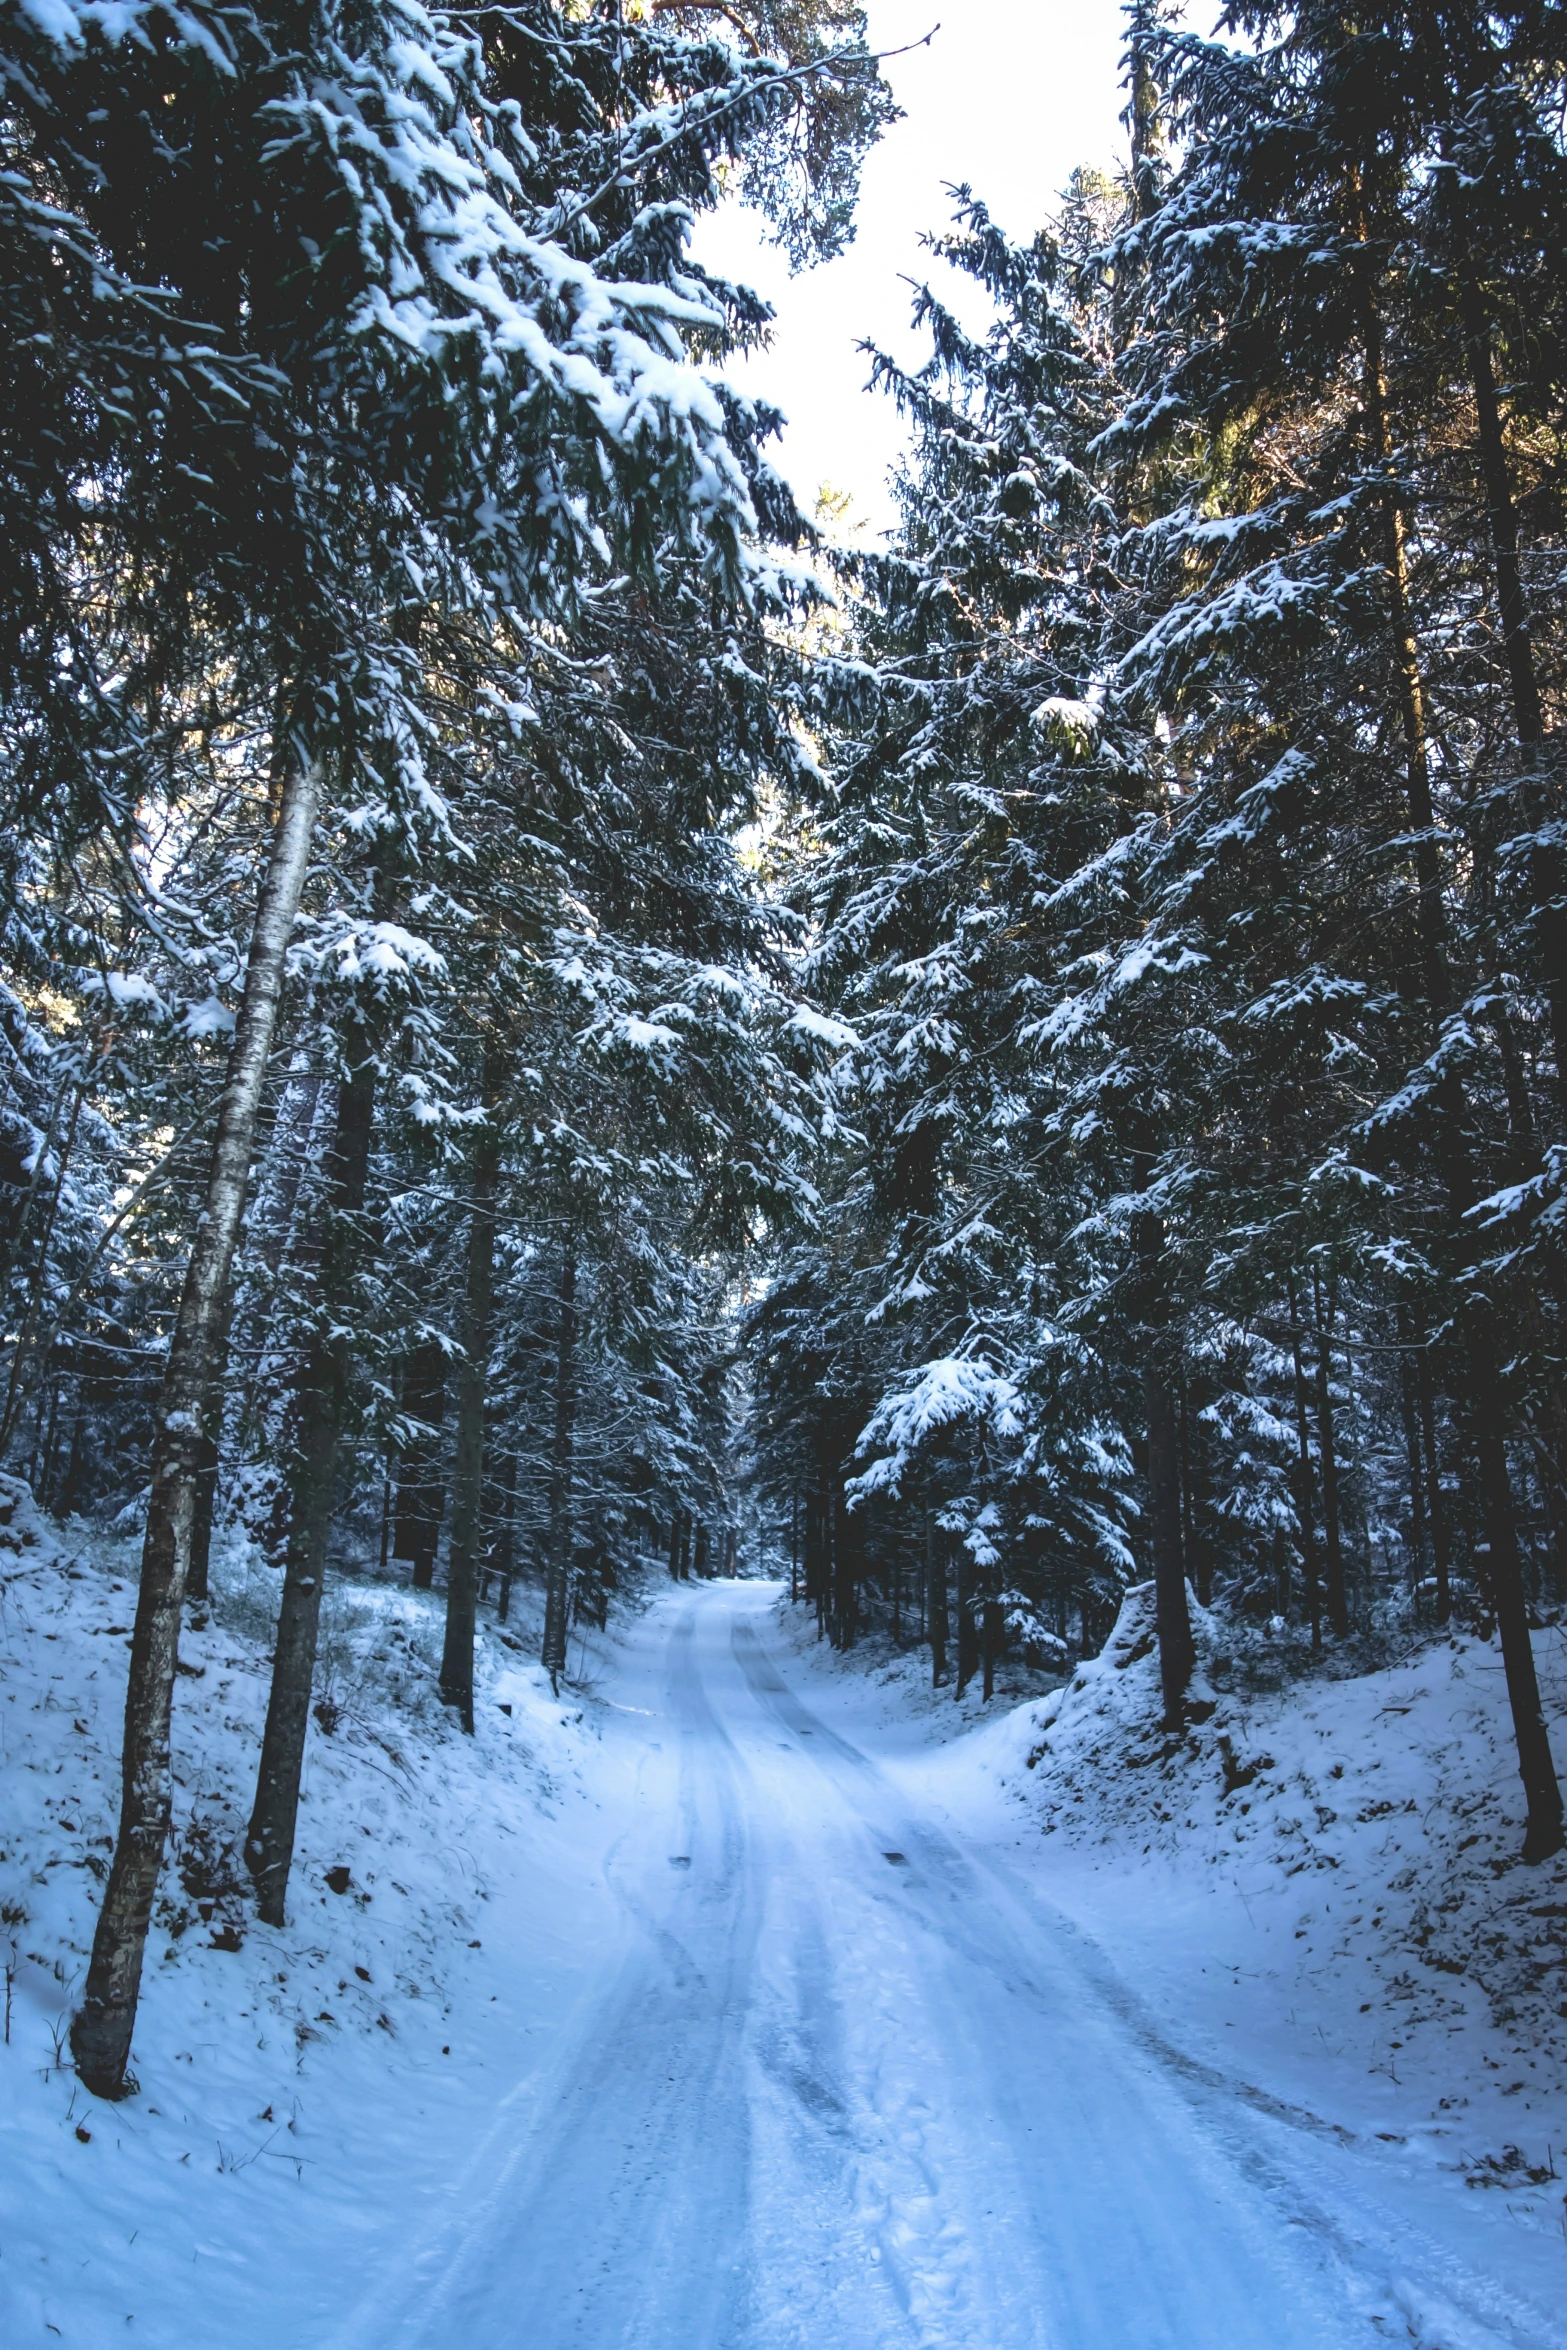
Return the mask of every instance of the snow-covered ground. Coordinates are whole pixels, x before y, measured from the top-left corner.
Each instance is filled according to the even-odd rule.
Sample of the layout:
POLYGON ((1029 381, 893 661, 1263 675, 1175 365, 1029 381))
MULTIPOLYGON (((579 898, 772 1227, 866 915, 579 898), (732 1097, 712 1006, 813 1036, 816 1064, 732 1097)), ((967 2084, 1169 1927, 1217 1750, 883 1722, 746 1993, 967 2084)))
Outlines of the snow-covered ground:
POLYGON ((1528 2181, 1567 2135, 1560 2081, 1560 1870, 1517 1870, 1494 1652, 1464 1643, 1374 1675, 1221 1706, 1192 1742, 1166 1753, 1134 1605, 1113 1648, 1064 1693, 982 1719, 921 1696, 912 1660, 866 1675, 819 1650, 769 1585, 672 1588, 571 1664, 581 1681, 557 1704, 526 1654, 485 1631, 478 1737, 462 1740, 431 1701, 436 1606, 370 1582, 339 1589, 330 1649, 333 1728, 314 1738, 288 1929, 255 1926, 233 1878, 264 1694, 265 1576, 232 1561, 181 1688, 179 1849, 155 1932, 135 2056, 141 2094, 117 2108, 86 2099, 58 2059, 109 1835, 130 1595, 124 1554, 85 1532, 62 1540, 22 1502, 0 1537, 0 1911, 17 1952, 0 2077, 0 2340, 221 2345, 237 2350, 619 2350, 1335 2350, 1358 2343, 1567 2346, 1563 2180, 1528 2181))

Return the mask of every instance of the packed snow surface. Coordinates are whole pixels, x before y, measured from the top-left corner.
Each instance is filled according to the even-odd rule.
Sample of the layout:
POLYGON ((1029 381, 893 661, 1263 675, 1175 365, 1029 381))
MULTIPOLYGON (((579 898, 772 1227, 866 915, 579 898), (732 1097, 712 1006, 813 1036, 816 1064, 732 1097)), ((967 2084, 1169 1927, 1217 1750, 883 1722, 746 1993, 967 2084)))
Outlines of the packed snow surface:
MULTIPOLYGON (((559 1704, 526 1658, 486 1641, 474 1741, 415 1711, 394 1754, 345 1715, 315 1743, 288 1929, 258 1928, 221 1886, 220 1829, 241 1805, 263 1687, 259 1650, 220 1623, 190 1643, 178 1877, 151 1949, 133 2100, 114 2108, 84 2098, 54 2056, 96 1889, 88 1859, 108 1832, 127 1596, 101 1568, 19 1560, 6 1593, 4 1898, 19 1954, 4 2067, 0 2333, 6 2344, 222 2344, 233 2350, 1049 2350, 1341 2350, 1389 2340, 1435 2350, 1567 2345, 1559 2187, 1468 2194, 1460 2141, 1418 2130, 1432 2095, 1326 2063, 1312 2095, 1287 2081, 1294 2044, 1269 2039, 1283 1984, 1266 1904, 1251 1984, 1226 1966, 1223 2013, 1195 1988, 1209 1952, 1165 1854, 1136 1869, 1043 1830, 1051 1734, 1072 1705, 1026 1706, 937 1745, 902 1684, 830 1664, 765 1583, 674 1587, 584 1661, 589 1686, 559 1704)), ((416 1682, 435 1618, 419 1595, 376 1588, 360 1600, 356 1650, 416 1682)), ((1542 2146, 1563 2115, 1537 2099, 1527 2122, 1542 2146)))

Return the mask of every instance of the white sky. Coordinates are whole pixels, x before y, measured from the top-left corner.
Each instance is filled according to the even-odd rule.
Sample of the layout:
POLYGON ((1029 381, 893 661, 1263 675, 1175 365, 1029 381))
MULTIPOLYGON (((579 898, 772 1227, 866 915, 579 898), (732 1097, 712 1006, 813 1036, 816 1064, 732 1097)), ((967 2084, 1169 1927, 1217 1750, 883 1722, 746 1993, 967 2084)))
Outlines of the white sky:
MULTIPOLYGON (((908 325, 911 278, 930 279, 936 265, 919 247, 920 234, 945 227, 952 209, 943 184, 968 181, 1011 235, 1031 236, 1078 163, 1110 166, 1124 151, 1118 72, 1124 25, 1118 0, 866 0, 872 46, 882 51, 914 41, 941 22, 931 46, 891 60, 883 69, 905 116, 874 150, 865 169, 856 240, 841 259, 792 279, 755 213, 733 206, 700 224, 695 248, 706 263, 755 286, 778 311, 772 349, 729 371, 738 386, 775 402, 791 419, 777 461, 808 514, 824 481, 849 492, 872 531, 888 528, 894 519, 884 480, 904 441, 891 399, 864 391, 869 363, 855 345, 868 338, 905 361, 922 355, 908 325)), ((935 275, 966 321, 978 324, 973 288, 942 268, 935 275)))

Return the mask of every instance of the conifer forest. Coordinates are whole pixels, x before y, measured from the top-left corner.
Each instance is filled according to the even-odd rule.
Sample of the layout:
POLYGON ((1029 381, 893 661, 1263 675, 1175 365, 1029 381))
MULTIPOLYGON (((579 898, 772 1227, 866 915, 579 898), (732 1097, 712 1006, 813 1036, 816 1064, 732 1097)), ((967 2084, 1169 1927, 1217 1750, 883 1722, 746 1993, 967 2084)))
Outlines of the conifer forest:
POLYGON ((743 206, 805 285, 842 255, 915 50, 1012 75, 1013 0, 975 0, 894 40, 852 0, 0 0, 0 2328, 7 2343, 292 2350, 1567 2350, 1567 15, 1536 0, 1080 1, 1121 31, 1120 148, 1045 179, 1026 229, 954 174, 907 293, 918 358, 862 341, 861 372, 900 449, 888 532, 783 468, 767 299, 712 261, 707 225, 743 206))

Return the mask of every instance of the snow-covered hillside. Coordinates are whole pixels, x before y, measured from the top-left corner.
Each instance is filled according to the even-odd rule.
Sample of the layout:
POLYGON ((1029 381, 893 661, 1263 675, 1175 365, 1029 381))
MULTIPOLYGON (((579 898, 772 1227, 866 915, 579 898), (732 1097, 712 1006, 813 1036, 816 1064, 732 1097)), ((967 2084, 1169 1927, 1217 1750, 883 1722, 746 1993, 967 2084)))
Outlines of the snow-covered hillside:
MULTIPOLYGON (((901 1747, 903 1779, 979 1840, 994 1838, 1026 1862, 1033 1880, 1112 1952, 1185 2045, 1244 2071, 1261 2096, 1318 2113, 1328 2125, 1407 2149, 1409 2165, 1463 2181, 1567 2247, 1567 1854, 1534 1868, 1518 1860, 1523 1812, 1501 1661, 1495 1645, 1463 1633, 1413 1644, 1402 1660, 1300 1678, 1300 1645, 1198 1616, 1210 1715, 1181 1739, 1163 1734, 1149 1588, 1130 1593, 1106 1649, 1049 1696, 993 1711, 928 1690, 925 1659, 884 1657, 872 1683, 879 1722, 901 1747)), ((1536 1657, 1559 1753, 1567 1725, 1567 1631, 1556 1625, 1536 1634, 1536 1657)), ((817 1661, 854 1710, 853 1664, 817 1661)))
MULTIPOLYGON (((80 1986, 116 1818, 120 1721, 138 1544, 54 1527, 6 1480, 0 1510, 0 1947, 8 1963, 0 2185, 0 2337, 9 2343, 122 2341, 209 2342, 220 2310, 232 2341, 282 2345, 338 2301, 387 2213, 442 2199, 492 2118, 493 2079, 522 2072, 528 2051, 571 2012, 582 1948, 614 1941, 619 1918, 597 1866, 602 1839, 579 1833, 592 1725, 581 1696, 556 1704, 535 1664, 536 1626, 523 1620, 516 1647, 493 1625, 483 1640, 477 1737, 461 1738, 435 1696, 440 1599, 382 1585, 338 1585, 329 1604, 327 1698, 317 1706, 286 1931, 257 1924, 239 1857, 259 1749, 274 1581, 252 1562, 219 1559, 212 1620, 184 1639, 176 1718, 177 1828, 155 1920, 134 2052, 140 2094, 118 2107, 97 2103, 77 2086, 63 2037, 80 1986)), ((572 1666, 594 1668, 573 1636, 572 1666)))

